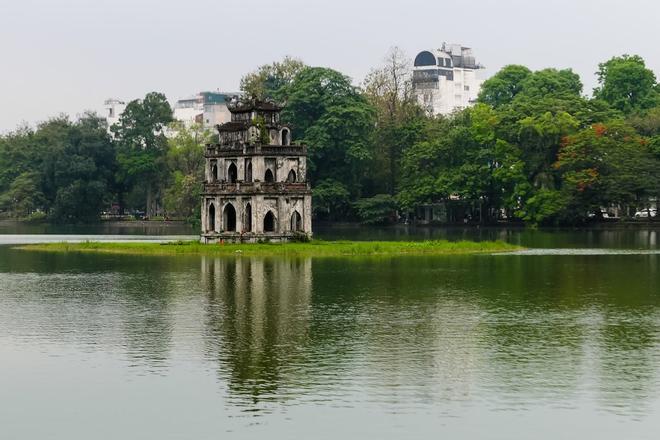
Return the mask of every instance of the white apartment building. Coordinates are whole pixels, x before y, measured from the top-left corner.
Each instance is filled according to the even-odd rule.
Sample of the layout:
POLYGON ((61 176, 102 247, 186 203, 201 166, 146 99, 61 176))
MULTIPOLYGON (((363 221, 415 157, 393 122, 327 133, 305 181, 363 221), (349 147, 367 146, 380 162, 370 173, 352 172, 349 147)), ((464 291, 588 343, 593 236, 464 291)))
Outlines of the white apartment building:
POLYGON ((419 103, 432 114, 436 115, 440 114, 445 115, 472 105, 477 99, 483 80, 479 78, 479 71, 484 68, 476 62, 471 49, 457 44, 443 44, 441 48, 433 51, 422 51, 415 57, 413 72, 413 87, 419 103))
POLYGON ((191 97, 178 100, 173 107, 173 113, 174 119, 181 122, 187 127, 189 127, 194 124, 199 124, 205 127, 211 128, 216 125, 223 124, 231 120, 231 114, 227 105, 233 98, 239 95, 238 93, 206 92, 201 92, 191 97))
POLYGON ((109 130, 112 125, 119 122, 119 119, 126 107, 126 102, 114 98, 110 98, 104 101, 105 118, 106 118, 109 130))
MULTIPOLYGON (((188 128, 194 124, 198 124, 207 128, 212 128, 230 121, 232 115, 226 105, 241 94, 237 93, 207 92, 200 92, 194 96, 176 101, 173 107, 173 116, 174 120, 181 122, 188 128)), ((104 108, 103 113, 107 121, 109 133, 112 125, 118 123, 120 118, 126 107, 126 102, 115 98, 110 98, 104 101, 104 108)), ((166 130, 166 135, 175 135, 174 131, 166 130)))

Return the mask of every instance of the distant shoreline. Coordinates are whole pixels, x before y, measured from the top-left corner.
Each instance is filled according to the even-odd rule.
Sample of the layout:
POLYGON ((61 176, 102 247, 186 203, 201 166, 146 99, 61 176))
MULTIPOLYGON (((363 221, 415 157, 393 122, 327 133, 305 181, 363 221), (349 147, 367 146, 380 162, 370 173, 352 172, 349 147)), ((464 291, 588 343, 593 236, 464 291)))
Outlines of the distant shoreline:
MULTIPOLYGON (((660 220, 623 220, 621 221, 606 221, 581 225, 538 226, 538 227, 521 223, 501 223, 482 225, 473 223, 465 224, 457 223, 443 224, 437 223, 428 224, 412 223, 408 224, 398 223, 382 225, 367 225, 356 222, 331 222, 323 221, 315 222, 314 225, 322 227, 342 227, 369 228, 400 228, 404 227, 423 228, 455 228, 478 229, 482 228, 489 229, 528 229, 551 230, 572 230, 625 229, 634 229, 638 228, 645 229, 660 229, 660 220)), ((37 226, 41 225, 46 226, 79 227, 111 226, 119 228, 144 227, 153 226, 179 228, 186 227, 197 230, 197 229, 184 220, 103 220, 94 223, 80 224, 64 224, 60 225, 44 222, 34 222, 11 219, 0 219, 0 226, 12 225, 37 226)))

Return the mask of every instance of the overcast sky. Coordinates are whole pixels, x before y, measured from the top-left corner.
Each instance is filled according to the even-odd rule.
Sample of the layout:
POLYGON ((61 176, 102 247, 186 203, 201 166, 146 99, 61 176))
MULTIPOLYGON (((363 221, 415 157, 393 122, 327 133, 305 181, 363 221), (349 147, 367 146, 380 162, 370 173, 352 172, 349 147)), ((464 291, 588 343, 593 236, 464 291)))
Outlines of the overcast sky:
POLYGON ((290 54, 311 65, 331 67, 349 75, 357 85, 371 68, 379 64, 391 46, 400 46, 411 58, 421 50, 438 48, 444 40, 472 47, 477 60, 486 66, 485 76, 490 76, 505 64, 517 63, 536 69, 547 67, 572 68, 581 76, 587 93, 594 87, 597 63, 624 53, 639 54, 660 77, 660 0, 468 0, 462 1, 420 0, 393 1, 383 0, 228 0, 0 0, 0 133, 13 129, 21 122, 35 123, 62 112, 75 115, 86 109, 101 110, 104 99, 114 97, 130 101, 150 91, 162 91, 171 101, 205 90, 237 91, 242 74, 290 54))

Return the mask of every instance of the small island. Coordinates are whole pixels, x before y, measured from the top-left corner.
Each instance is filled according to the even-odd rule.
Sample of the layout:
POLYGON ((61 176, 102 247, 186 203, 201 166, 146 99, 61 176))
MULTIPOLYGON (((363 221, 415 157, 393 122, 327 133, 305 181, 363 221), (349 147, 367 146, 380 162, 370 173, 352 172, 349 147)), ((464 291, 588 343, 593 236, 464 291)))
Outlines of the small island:
POLYGON ((453 242, 444 240, 426 241, 324 241, 316 240, 311 242, 278 243, 220 243, 212 245, 205 245, 195 241, 178 241, 158 243, 140 242, 90 242, 70 243, 62 242, 24 245, 16 248, 21 250, 66 253, 91 253, 174 256, 179 255, 244 256, 342 257, 361 256, 403 256, 483 254, 507 252, 523 249, 520 247, 500 241, 459 241, 453 242))

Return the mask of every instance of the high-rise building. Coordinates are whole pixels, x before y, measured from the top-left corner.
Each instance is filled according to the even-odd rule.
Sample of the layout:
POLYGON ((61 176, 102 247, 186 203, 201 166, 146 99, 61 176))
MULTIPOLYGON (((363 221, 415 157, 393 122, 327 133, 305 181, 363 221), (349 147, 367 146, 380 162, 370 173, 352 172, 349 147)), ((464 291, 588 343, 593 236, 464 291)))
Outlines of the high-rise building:
POLYGON ((483 80, 479 78, 478 73, 484 67, 476 62, 471 49, 457 44, 443 44, 441 48, 433 51, 421 51, 414 60, 413 85, 414 91, 420 105, 434 115, 440 114, 445 115, 472 105, 477 99, 483 80))

